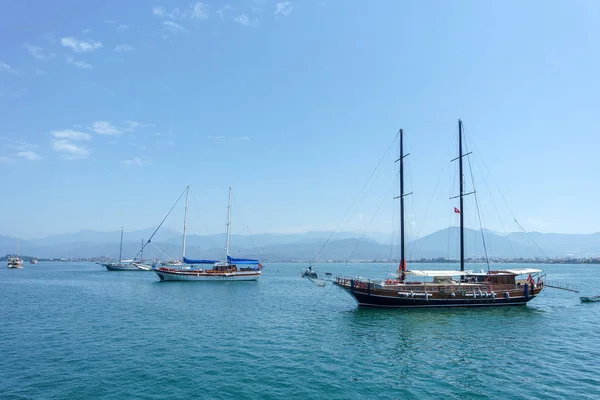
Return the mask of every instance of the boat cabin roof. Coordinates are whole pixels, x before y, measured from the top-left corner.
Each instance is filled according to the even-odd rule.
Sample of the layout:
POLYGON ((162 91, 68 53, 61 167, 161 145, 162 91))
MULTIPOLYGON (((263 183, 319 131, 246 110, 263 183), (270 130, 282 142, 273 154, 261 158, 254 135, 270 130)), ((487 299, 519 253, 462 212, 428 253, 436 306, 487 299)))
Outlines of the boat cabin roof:
POLYGON ((480 272, 474 272, 471 270, 464 271, 452 270, 408 270, 404 272, 408 275, 430 277, 443 277, 466 276, 506 276, 514 276, 526 274, 534 274, 542 272, 540 269, 525 268, 521 269, 513 269, 497 271, 484 272, 483 270, 480 272))

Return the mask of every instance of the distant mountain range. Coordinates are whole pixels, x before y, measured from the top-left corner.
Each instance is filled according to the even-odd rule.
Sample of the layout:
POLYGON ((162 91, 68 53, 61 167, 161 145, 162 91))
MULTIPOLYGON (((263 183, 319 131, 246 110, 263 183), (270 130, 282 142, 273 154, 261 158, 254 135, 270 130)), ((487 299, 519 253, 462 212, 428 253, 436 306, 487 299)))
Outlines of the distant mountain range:
MULTIPOLYGON (((308 232, 300 234, 278 234, 232 235, 230 252, 232 256, 254 257, 267 261, 312 260, 324 245, 318 260, 374 260, 397 259, 399 254, 398 243, 391 243, 392 235, 375 234, 361 239, 358 234, 346 232, 335 233, 325 246, 331 232, 308 232)), ((600 233, 589 234, 525 233, 512 233, 505 235, 483 230, 488 256, 494 258, 594 257, 600 255, 600 233)), ((104 256, 118 258, 120 232, 97 232, 88 230, 75 233, 51 236, 43 239, 24 240, 0 235, 0 255, 15 253, 18 244, 20 254, 43 258, 80 258, 104 256)), ((438 231, 407 243, 407 255, 409 259, 434 258, 440 257, 458 259, 459 232, 457 227, 453 227, 438 231)), ((211 235, 187 235, 187 253, 190 257, 223 258, 225 244, 225 234, 211 235)), ((181 233, 163 228, 154 238, 144 251, 144 256, 149 258, 180 257, 182 242, 181 233)), ((141 248, 141 239, 151 237, 152 229, 124 233, 123 258, 132 258, 141 248)), ((482 258, 484 253, 481 230, 465 229, 466 258, 482 258)))

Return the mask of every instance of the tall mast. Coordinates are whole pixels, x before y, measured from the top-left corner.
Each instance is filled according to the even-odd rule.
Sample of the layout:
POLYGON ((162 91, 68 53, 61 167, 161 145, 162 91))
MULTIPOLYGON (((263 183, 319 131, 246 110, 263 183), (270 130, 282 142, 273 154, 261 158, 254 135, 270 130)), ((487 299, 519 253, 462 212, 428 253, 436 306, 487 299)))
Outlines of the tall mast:
POLYGON ((140 258, 140 262, 143 262, 143 255, 144 241, 142 237, 141 242, 140 258))
POLYGON ((119 258, 118 265, 121 266, 122 255, 122 251, 123 233, 123 226, 121 232, 120 247, 119 258))
POLYGON ((404 171, 403 160, 408 154, 404 155, 403 144, 403 129, 400 129, 399 134, 399 144, 400 150, 398 162, 399 162, 400 188, 400 195, 396 198, 400 198, 400 243, 401 249, 399 271, 401 271, 401 280, 403 281, 405 278, 406 265, 405 250, 405 229, 404 206, 404 197, 411 194, 413 192, 405 194, 404 189, 404 171))
POLYGON ((228 206, 227 229, 226 250, 226 261, 228 264, 228 260, 227 257, 229 256, 230 244, 230 234, 231 228, 230 230, 231 222, 231 186, 229 187, 228 206))
POLYGON ((463 161, 462 138, 462 122, 459 118, 458 124, 459 130, 459 189, 460 207, 459 211, 460 223, 460 261, 461 271, 464 271, 464 214, 463 203, 464 191, 463 182, 464 178, 463 173, 463 161))
MULTIPOLYGON (((404 207, 404 180, 403 157, 404 157, 403 150, 403 129, 400 129, 400 157, 399 161, 400 169, 400 223, 401 245, 401 252, 400 263, 402 271, 405 271, 405 238, 404 207)), ((401 277, 404 281, 404 272, 401 277)))
POLYGON ((186 242, 187 226, 188 206, 189 188, 189 184, 186 188, 186 196, 185 211, 184 216, 183 233, 182 254, 182 262, 184 257, 185 258, 186 254, 186 242))

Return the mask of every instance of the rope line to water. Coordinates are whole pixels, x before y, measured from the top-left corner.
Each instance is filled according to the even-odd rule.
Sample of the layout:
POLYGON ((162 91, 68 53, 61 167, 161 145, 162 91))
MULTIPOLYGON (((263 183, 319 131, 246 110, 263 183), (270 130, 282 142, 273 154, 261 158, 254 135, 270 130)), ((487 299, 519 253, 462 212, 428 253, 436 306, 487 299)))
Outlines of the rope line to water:
POLYGON ((371 173, 369 177, 340 221, 316 254, 314 258, 310 264, 314 264, 323 250, 329 242, 341 225, 345 220, 347 216, 353 208, 359 198, 375 174, 379 169, 383 161, 387 156, 389 152, 396 140, 399 136, 399 131, 398 133, 388 147, 388 148, 376 166, 371 173))
MULTIPOLYGON (((392 184, 388 189, 380 202, 375 212, 366 227, 363 231, 361 235, 349 257, 349 260, 353 256, 361 242, 365 236, 370 226, 374 220, 385 199, 388 197, 390 190, 393 186, 392 184)), ((332 284, 330 288, 323 294, 313 306, 313 309, 319 304, 326 295, 330 292, 334 285, 332 284)), ((348 264, 347 260, 339 274, 343 274, 344 271, 348 264)))

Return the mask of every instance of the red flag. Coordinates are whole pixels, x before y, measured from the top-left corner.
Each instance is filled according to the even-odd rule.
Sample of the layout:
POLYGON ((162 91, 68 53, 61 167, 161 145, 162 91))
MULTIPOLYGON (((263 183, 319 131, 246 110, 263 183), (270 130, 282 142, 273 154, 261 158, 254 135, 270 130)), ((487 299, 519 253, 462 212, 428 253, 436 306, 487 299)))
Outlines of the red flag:
POLYGON ((454 213, 460 214, 460 210, 458 208, 454 207, 454 213))

